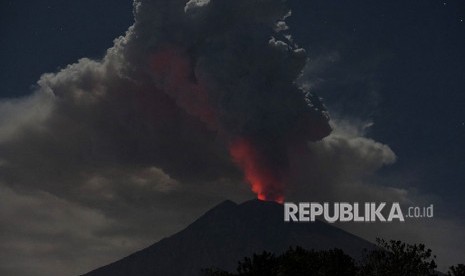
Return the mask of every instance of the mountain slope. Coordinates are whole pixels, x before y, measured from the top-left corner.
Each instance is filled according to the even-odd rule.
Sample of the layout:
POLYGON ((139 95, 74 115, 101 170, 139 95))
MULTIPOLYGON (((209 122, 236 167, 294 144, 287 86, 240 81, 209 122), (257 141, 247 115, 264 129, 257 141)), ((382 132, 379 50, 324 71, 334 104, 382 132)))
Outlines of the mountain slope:
POLYGON ((279 253, 285 250, 290 246, 298 245, 308 249, 323 249, 340 248, 357 259, 365 248, 373 248, 372 244, 360 238, 335 227, 319 221, 312 223, 284 223, 283 218, 283 206, 276 203, 253 200, 238 205, 230 201, 226 201, 213 208, 185 229, 144 249, 118 261, 85 274, 87 276, 146 276, 150 275, 171 276, 193 276, 200 275, 200 269, 213 266, 233 271, 239 259, 254 253, 258 253, 264 250, 279 253))

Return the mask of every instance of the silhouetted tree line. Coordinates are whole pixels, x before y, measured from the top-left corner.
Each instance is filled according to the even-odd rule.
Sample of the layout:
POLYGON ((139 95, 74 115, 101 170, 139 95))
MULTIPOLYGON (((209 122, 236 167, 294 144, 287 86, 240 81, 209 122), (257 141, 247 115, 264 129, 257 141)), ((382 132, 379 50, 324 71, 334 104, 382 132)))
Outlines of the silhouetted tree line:
MULTIPOLYGON (((434 270, 437 268, 435 261, 436 256, 432 255, 431 249, 427 249, 424 244, 409 244, 399 241, 392 240, 388 242, 382 239, 377 239, 378 247, 370 251, 365 250, 363 259, 357 262, 350 256, 346 254, 340 249, 335 249, 324 251, 307 250, 300 247, 290 248, 285 252, 279 256, 265 251, 260 254, 255 254, 251 257, 246 257, 238 263, 236 274, 216 268, 203 269, 203 275, 208 276, 311 276, 333 276, 370 276, 374 275, 387 276, 412 276, 443 275, 434 270)), ((465 265, 460 264, 450 267, 447 275, 452 276, 465 276, 465 265)))

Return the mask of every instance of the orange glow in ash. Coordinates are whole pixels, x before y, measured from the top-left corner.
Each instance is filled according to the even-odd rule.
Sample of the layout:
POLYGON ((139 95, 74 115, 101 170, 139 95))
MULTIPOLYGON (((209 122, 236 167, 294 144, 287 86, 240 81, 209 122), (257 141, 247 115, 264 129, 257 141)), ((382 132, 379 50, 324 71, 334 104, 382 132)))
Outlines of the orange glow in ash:
POLYGON ((160 49, 151 56, 151 68, 158 81, 160 88, 168 95, 175 100, 176 104, 189 114, 198 118, 212 129, 216 129, 217 123, 214 109, 210 106, 207 91, 205 87, 200 81, 196 79, 193 71, 191 62, 185 51, 173 46, 169 47, 167 46, 160 49))
POLYGON ((237 165, 243 170, 245 179, 251 186, 253 192, 257 194, 257 198, 261 200, 274 201, 280 203, 284 203, 283 184, 281 179, 280 172, 268 165, 268 162, 264 156, 256 148, 250 141, 244 138, 240 138, 233 141, 230 146, 230 154, 237 165))

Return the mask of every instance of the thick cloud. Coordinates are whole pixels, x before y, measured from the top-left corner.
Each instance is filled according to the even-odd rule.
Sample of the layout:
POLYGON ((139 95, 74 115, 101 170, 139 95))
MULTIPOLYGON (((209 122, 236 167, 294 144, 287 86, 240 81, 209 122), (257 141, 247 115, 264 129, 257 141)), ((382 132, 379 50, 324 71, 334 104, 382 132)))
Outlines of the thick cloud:
POLYGON ((378 170, 384 166, 394 163, 396 159, 396 155, 388 146, 365 137, 364 132, 371 125, 361 122, 333 121, 334 132, 320 141, 310 142, 307 146, 308 150, 297 149, 293 161, 294 192, 295 196, 304 195, 311 195, 312 200, 321 201, 379 201, 383 200, 406 201, 406 191, 373 184, 373 178, 378 170))
MULTIPOLYGON (((17 173, 4 168, 4 173, 11 181, 28 183, 41 180, 50 168, 59 168, 62 175, 78 174, 77 170, 84 172, 96 166, 117 166, 123 164, 138 166, 158 166, 177 179, 190 181, 209 180, 225 176, 241 176, 230 159, 227 146, 237 137, 249 140, 270 166, 279 170, 289 142, 320 139, 329 133, 328 118, 318 98, 304 93, 293 83, 305 64, 305 52, 278 30, 285 30, 283 20, 289 13, 282 1, 191 1, 186 5, 185 1, 138 1, 134 2, 135 22, 124 37, 119 38, 101 61, 83 59, 55 74, 44 74, 40 80, 34 99, 46 98, 47 111, 40 111, 47 116, 35 125, 39 130, 30 128, 24 120, 37 118, 17 114, 10 122, 18 122, 15 138, 0 145, 0 153, 10 167, 40 166, 22 175, 23 181, 16 179, 17 173), (27 156, 21 156, 20 151, 27 152, 27 156)), ((14 130, 6 125, 1 130, 7 135, 14 130)), ((20 109, 28 103, 19 103, 15 108, 20 109)))
POLYGON ((102 215, 99 211, 85 208, 58 198, 44 192, 30 193, 18 193, 2 185, 0 185, 0 215, 2 222, 2 228, 0 232, 1 246, 1 256, 0 274, 5 275, 64 275, 77 274, 82 271, 82 267, 94 265, 91 258, 83 258, 89 251, 97 253, 93 257, 100 261, 108 261, 108 257, 117 257, 128 250, 133 250, 141 246, 141 242, 137 240, 129 240, 125 237, 104 235, 100 233, 116 226, 117 222, 111 220, 102 215), (50 260, 54 260, 52 266, 50 260))

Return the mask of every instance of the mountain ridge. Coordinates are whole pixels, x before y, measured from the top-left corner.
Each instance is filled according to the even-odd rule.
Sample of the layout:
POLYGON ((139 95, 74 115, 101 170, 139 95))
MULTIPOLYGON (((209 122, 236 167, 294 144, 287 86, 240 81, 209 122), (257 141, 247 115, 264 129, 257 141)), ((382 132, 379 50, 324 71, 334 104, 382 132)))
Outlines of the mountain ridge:
POLYGON ((264 250, 279 254, 291 246, 300 246, 308 249, 323 250, 335 248, 340 248, 355 258, 360 258, 364 248, 373 248, 374 245, 363 239, 330 225, 320 221, 309 223, 291 223, 283 221, 283 205, 274 202, 262 201, 256 199, 237 204, 227 199, 208 211, 184 229, 122 259, 84 274, 84 276, 144 276, 148 275, 175 276, 193 276, 200 275, 201 268, 216 267, 231 271, 235 268, 237 262, 244 257, 264 250))

